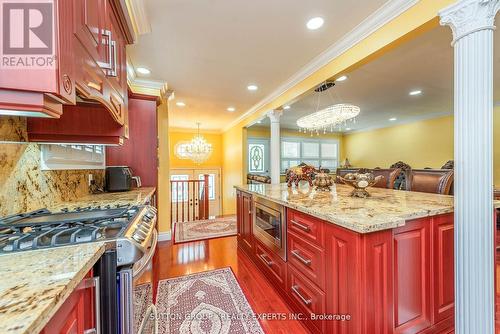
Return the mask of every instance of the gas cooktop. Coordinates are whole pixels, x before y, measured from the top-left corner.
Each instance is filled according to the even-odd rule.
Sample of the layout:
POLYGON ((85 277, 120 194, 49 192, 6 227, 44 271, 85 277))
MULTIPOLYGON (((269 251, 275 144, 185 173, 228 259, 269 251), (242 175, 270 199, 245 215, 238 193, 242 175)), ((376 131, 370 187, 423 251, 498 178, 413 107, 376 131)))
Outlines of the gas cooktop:
MULTIPOLYGON (((124 206, 108 207, 99 207, 77 208, 73 210, 64 209, 59 212, 51 212, 45 209, 0 218, 0 254, 29 250, 41 249, 95 241, 116 241, 122 244, 119 248, 127 249, 132 247, 121 247, 131 245, 140 250, 152 232, 156 221, 156 209, 149 206, 124 206)), ((126 256, 121 256, 122 261, 127 262, 126 256)))

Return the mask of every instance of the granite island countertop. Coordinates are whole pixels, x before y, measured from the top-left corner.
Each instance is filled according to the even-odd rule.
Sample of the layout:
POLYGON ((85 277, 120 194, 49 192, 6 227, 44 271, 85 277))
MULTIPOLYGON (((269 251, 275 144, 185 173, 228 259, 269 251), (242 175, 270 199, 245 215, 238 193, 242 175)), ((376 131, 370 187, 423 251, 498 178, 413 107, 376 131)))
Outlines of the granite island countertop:
MULTIPOLYGON (((235 188, 269 200, 359 233, 369 233, 404 226, 407 220, 454 212, 454 200, 453 196, 377 188, 369 188, 370 198, 357 198, 349 196, 352 187, 340 184, 333 185, 330 192, 318 192, 306 185, 301 185, 298 189, 294 187, 288 188, 286 184, 255 184, 235 186, 235 188)), ((500 208, 500 201, 494 201, 494 208, 500 208)))
POLYGON ((0 333, 13 334, 25 333, 29 334, 41 331, 105 251, 104 243, 97 242, 47 249, 22 252, 0 256, 0 333))
POLYGON ((76 199, 72 201, 56 203, 53 205, 46 208, 52 211, 59 211, 66 208, 70 210, 78 208, 93 207, 111 205, 109 206, 126 205, 142 205, 149 201, 157 189, 153 187, 142 187, 140 188, 133 188, 132 190, 123 192, 107 192, 95 194, 90 194, 76 199))

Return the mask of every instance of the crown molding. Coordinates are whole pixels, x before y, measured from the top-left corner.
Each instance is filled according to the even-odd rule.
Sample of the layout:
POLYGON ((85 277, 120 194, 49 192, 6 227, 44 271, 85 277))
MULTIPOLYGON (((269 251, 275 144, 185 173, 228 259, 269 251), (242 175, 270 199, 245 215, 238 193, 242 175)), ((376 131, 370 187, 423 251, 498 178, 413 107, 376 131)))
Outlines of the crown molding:
POLYGON ((253 114, 305 79, 354 46, 370 35, 384 25, 403 13, 420 1, 418 0, 390 0, 370 15, 358 25, 338 41, 308 63, 270 94, 226 126, 222 129, 223 133, 249 116, 253 114))
MULTIPOLYGON (((168 88, 167 83, 155 80, 139 79, 136 74, 135 69, 130 59, 127 56, 127 81, 130 91, 135 94, 153 95, 154 96, 161 97, 162 88, 164 91, 166 86, 168 88)), ((168 95, 174 95, 173 91, 168 95)))
POLYGON ((151 33, 151 25, 147 15, 144 0, 120 0, 121 5, 124 10, 127 23, 129 27, 133 34, 133 41, 135 42, 140 34, 141 35, 151 33))

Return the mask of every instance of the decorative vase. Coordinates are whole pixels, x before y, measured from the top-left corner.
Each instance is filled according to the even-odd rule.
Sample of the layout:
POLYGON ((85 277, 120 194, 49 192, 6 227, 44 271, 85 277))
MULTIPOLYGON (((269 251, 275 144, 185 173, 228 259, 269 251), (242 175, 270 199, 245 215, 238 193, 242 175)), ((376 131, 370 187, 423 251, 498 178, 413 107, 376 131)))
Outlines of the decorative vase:
POLYGON ((320 191, 331 191, 330 187, 333 183, 333 181, 332 177, 328 174, 322 171, 320 171, 320 172, 316 174, 313 184, 315 186, 315 190, 320 191))
POLYGON ((354 188, 350 195, 350 196, 355 197, 366 198, 371 196, 366 189, 371 186, 375 184, 380 180, 385 177, 380 175, 381 176, 374 177, 373 173, 348 173, 343 177, 337 176, 338 179, 345 184, 350 186, 354 188))

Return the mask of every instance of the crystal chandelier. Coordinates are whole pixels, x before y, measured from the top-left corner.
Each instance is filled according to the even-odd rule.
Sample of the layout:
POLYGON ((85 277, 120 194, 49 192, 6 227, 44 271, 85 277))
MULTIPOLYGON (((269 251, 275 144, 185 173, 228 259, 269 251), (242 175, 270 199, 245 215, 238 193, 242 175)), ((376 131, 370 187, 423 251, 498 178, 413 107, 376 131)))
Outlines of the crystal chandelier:
POLYGON ((328 94, 332 100, 333 100, 329 89, 335 86, 335 82, 330 81, 326 81, 314 89, 318 93, 317 98, 317 105, 316 112, 313 113, 300 118, 296 121, 300 132, 310 133, 312 137, 315 132, 318 136, 320 132, 326 133, 329 129, 332 133, 336 127, 341 130, 342 125, 347 125, 348 120, 349 121, 355 122, 355 117, 359 115, 360 111, 360 107, 350 104, 343 103, 341 104, 335 104, 327 107, 319 111, 320 100, 322 93, 328 90, 328 94))
POLYGON ((311 133, 311 137, 314 133, 318 134, 321 130, 324 134, 328 130, 333 132, 336 127, 347 124, 347 120, 355 121, 355 117, 359 115, 360 111, 360 107, 350 104, 336 104, 300 118, 296 121, 300 132, 311 133))
POLYGON ((208 143, 205 139, 200 133, 200 123, 197 123, 198 128, 198 132, 196 136, 192 139, 185 149, 187 157, 195 163, 200 164, 205 161, 209 158, 212 152, 212 145, 208 143))

